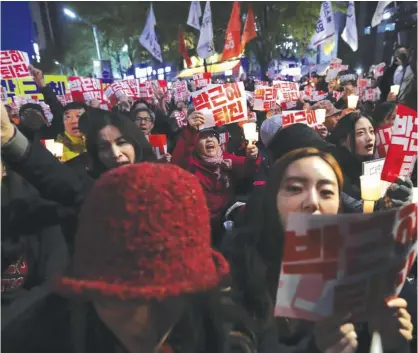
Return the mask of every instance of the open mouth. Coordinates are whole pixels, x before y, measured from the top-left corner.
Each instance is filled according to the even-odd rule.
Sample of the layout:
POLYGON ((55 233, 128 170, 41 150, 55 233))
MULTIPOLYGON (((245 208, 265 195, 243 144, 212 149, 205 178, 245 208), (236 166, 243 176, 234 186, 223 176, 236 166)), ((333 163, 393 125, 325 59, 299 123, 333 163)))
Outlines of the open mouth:
POLYGON ((375 145, 371 143, 366 145, 366 150, 371 151, 373 150, 374 146, 375 145))
POLYGON ((209 152, 214 151, 215 149, 215 145, 212 143, 208 143, 205 145, 205 149, 209 152))

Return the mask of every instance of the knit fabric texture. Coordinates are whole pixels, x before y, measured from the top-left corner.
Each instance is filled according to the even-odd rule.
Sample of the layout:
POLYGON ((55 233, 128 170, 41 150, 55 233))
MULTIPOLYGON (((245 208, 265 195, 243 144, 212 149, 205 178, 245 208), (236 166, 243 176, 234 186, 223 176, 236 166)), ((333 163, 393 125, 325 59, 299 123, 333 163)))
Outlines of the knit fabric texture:
POLYGON ((55 283, 56 291, 88 297, 115 297, 123 300, 132 299, 153 299, 162 300, 170 296, 203 291, 217 286, 221 280, 229 271, 229 266, 223 256, 211 248, 209 213, 203 191, 197 178, 193 175, 172 164, 160 164, 143 163, 121 167, 104 174, 97 182, 87 197, 81 211, 76 239, 76 246, 73 269, 70 275, 58 279, 55 283))

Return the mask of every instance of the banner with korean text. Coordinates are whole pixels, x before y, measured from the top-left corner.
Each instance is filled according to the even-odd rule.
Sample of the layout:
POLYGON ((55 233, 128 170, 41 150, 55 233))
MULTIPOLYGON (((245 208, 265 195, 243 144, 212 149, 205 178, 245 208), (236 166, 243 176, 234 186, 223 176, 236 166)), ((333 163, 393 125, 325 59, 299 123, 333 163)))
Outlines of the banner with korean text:
POLYGON ((200 128, 204 128, 223 125, 237 122, 247 120, 247 104, 245 90, 243 82, 237 83, 215 84, 198 91, 192 93, 193 103, 197 111, 201 111, 205 117, 205 124, 200 128))
POLYGON ((255 88, 254 100, 254 104, 253 109, 259 111, 268 111, 274 108, 276 104, 277 96, 277 88, 273 87, 265 86, 260 86, 256 85, 255 88))
POLYGON ((311 127, 313 127, 318 124, 316 117, 315 111, 313 110, 295 110, 291 111, 283 111, 282 114, 282 127, 284 128, 296 123, 300 123, 305 124, 311 127))
POLYGON ((397 113, 394 125, 392 131, 392 136, 382 173, 382 180, 394 182, 398 176, 411 176, 417 159, 418 137, 418 123, 417 112, 414 110, 399 103, 397 110, 397 113))
POLYGON ((278 92, 278 96, 277 94, 278 99, 281 103, 284 102, 298 101, 299 99, 299 84, 294 82, 284 81, 273 81, 272 86, 272 87, 277 88, 278 92))
POLYGON ((153 148, 155 155, 156 153, 157 159, 161 159, 167 152, 167 139, 166 135, 162 134, 157 134, 155 135, 150 135, 148 136, 149 140, 150 143, 153 148))
MULTIPOLYGON (((1 87, 7 92, 8 103, 12 103, 15 96, 26 96, 31 99, 43 102, 44 98, 39 88, 33 80, 31 76, 26 78, 18 79, 1 79, 1 87)), ((62 75, 45 75, 44 78, 46 84, 53 90, 61 104, 65 105, 68 103, 73 101, 68 82, 67 77, 62 75)))
POLYGON ((375 130, 376 145, 375 158, 382 158, 386 157, 389 148, 392 135, 392 126, 390 125, 383 125, 375 130))
POLYGON ((188 89, 187 82, 185 81, 178 81, 173 83, 171 88, 173 93, 174 100, 176 103, 181 101, 186 102, 188 102, 190 98, 190 93, 188 89))
POLYGON ((28 66, 30 65, 29 58, 26 52, 19 51, 15 50, 0 50, 0 75, 1 79, 16 79, 22 78, 31 77, 28 66))
POLYGON ((335 315, 342 317, 351 314, 350 320, 357 322, 365 322, 369 318, 369 314, 384 303, 385 299, 398 295, 403 287, 406 277, 416 258, 417 221, 417 204, 409 204, 399 209, 368 214, 326 215, 291 214, 289 217, 285 241, 274 316, 280 316, 315 321, 335 315))
POLYGON ((211 81, 212 75, 210 72, 206 72, 204 73, 198 73, 193 75, 194 84, 195 84, 197 90, 201 89, 211 84, 211 81))
POLYGON ((115 81, 115 82, 109 85, 104 92, 105 97, 110 101, 111 105, 116 105, 121 97, 123 96, 127 96, 129 98, 134 99, 135 97, 133 90, 132 91, 131 86, 128 82, 124 81, 115 81))

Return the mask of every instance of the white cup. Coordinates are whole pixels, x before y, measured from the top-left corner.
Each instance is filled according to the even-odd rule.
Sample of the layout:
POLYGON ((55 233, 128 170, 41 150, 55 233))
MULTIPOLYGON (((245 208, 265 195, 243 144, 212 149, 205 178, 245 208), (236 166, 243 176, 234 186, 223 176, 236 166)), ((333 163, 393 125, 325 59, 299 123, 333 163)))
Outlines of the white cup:
POLYGON ((318 124, 323 124, 325 122, 326 114, 326 109, 316 109, 315 112, 316 119, 318 124))
POLYGON ((397 97, 398 93, 399 95, 400 85, 392 85, 390 91, 390 92, 395 94, 397 97))
POLYGON ((355 109, 357 106, 358 101, 359 97, 355 95, 351 95, 347 97, 348 103, 348 108, 355 109))

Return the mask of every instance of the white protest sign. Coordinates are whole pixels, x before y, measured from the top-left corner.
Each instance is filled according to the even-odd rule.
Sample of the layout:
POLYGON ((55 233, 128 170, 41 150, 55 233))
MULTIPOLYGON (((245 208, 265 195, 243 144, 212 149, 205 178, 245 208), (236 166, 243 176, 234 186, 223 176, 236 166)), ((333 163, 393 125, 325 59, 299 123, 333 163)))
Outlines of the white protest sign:
POLYGON ((201 128, 201 129, 209 127, 218 126, 237 122, 247 120, 248 115, 247 110, 247 103, 245 90, 243 82, 238 83, 214 84, 206 87, 201 90, 192 93, 193 103, 197 111, 201 111, 205 117, 205 124, 201 128))
POLYGON ((350 319, 359 322, 367 321, 369 312, 381 306, 387 298, 399 295, 408 274, 416 258, 417 220, 417 204, 409 204, 399 209, 384 212, 352 214, 324 215, 293 214, 289 215, 282 260, 282 265, 275 307, 275 316, 317 321, 335 315, 343 317, 350 313, 350 319))

